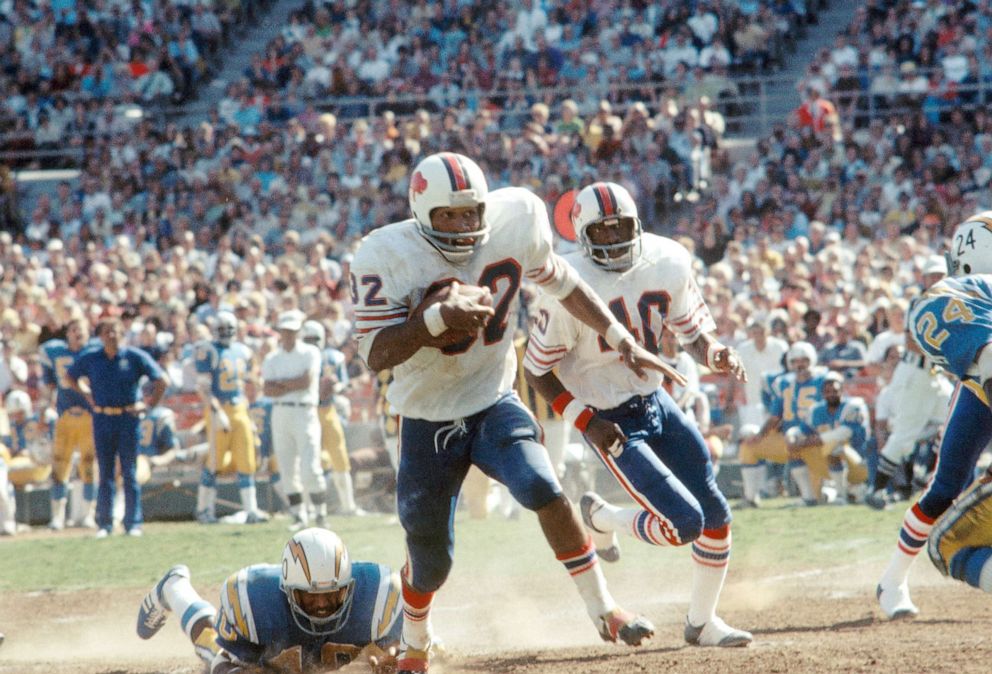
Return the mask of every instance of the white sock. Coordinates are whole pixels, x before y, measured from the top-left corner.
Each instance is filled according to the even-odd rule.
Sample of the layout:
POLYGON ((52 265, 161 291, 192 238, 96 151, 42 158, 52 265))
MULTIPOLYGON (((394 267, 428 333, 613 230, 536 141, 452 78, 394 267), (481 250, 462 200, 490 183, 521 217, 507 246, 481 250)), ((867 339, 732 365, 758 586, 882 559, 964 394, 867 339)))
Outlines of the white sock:
POLYGON ((354 512, 357 508, 354 497, 354 491, 352 477, 350 472, 345 471, 341 472, 333 472, 331 475, 341 506, 343 512, 350 513, 354 512))
POLYGON ((688 617, 690 624, 699 627, 711 621, 716 616, 715 611, 721 593, 728 567, 731 548, 731 532, 729 525, 722 529, 713 531, 707 530, 692 543, 692 553, 693 569, 688 617), (724 531, 726 535, 722 538, 716 537, 724 531))
POLYGON ((196 513, 206 512, 211 516, 215 516, 216 506, 216 496, 217 494, 216 487, 211 487, 200 484, 198 487, 196 513))
POLYGON ((818 501, 817 497, 813 493, 809 470, 807 464, 802 464, 791 467, 790 474, 800 493, 801 498, 806 501, 818 501))
POLYGON ((741 474, 744 498, 749 501, 754 501, 760 498, 761 489, 767 479, 767 474, 766 465, 762 463, 753 465, 741 465, 741 474))
POLYGON ((848 503, 848 468, 846 464, 842 464, 841 469, 834 469, 830 470, 830 476, 837 490, 837 499, 840 499, 842 503, 848 503))
POLYGON ((992 557, 986 561, 981 570, 979 577, 979 588, 986 593, 992 593, 992 557))
POLYGON ((67 500, 65 497, 60 499, 51 499, 51 523, 53 527, 63 528, 65 524, 66 504, 67 500))
POLYGON ((925 546, 935 520, 923 514, 917 503, 906 512, 895 549, 888 565, 880 581, 883 588, 894 588, 908 582, 909 571, 918 554, 925 546))
POLYGON ((644 509, 626 508, 619 508, 608 503, 592 516, 594 528, 607 532, 614 531, 651 545, 665 546, 682 544, 677 532, 671 522, 644 509))
POLYGON ((258 512, 257 493, 254 485, 246 487, 239 488, 240 499, 245 512, 250 514, 258 512))
POLYGON ((587 612, 594 623, 598 625, 600 617, 616 608, 616 603, 610 594, 596 554, 594 545, 590 536, 582 548, 574 552, 557 555, 557 559, 563 564, 575 583, 579 593, 586 606, 587 612))
POLYGON ((180 617, 182 630, 191 638, 191 629, 201 617, 209 617, 212 625, 216 611, 208 602, 204 601, 192 586, 189 579, 184 577, 176 577, 169 580, 163 588, 162 594, 168 604, 167 608, 180 617))
POLYGON ((307 526, 309 522, 309 517, 307 505, 306 501, 301 501, 300 503, 290 506, 290 511, 296 519, 297 519, 305 526, 307 526))

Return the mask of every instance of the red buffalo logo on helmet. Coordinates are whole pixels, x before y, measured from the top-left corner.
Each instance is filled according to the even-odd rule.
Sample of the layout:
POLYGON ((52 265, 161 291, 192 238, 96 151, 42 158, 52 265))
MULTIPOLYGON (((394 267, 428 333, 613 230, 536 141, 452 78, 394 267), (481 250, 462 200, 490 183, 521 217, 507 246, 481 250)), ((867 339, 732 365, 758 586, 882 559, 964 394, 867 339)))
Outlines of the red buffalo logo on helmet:
POLYGON ((421 194, 428 188, 428 183, 426 179, 420 171, 418 171, 411 177, 410 190, 411 196, 414 200, 417 195, 421 194))
POLYGON ((574 223, 579 217, 581 212, 581 204, 576 200, 573 205, 571 209, 570 216, 574 223))

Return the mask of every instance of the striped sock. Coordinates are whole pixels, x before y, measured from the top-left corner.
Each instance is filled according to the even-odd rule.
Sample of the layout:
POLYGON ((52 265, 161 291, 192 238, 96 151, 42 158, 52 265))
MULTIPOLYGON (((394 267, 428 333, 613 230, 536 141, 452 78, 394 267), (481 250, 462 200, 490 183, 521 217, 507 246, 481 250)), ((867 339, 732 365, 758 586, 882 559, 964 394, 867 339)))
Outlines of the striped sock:
POLYGON ((900 532, 896 548, 888 566, 880 582, 883 587, 888 588, 897 587, 907 582, 911 565, 925 545, 935 519, 924 514, 917 502, 906 512, 900 532))
POLYGON ((596 623, 601 616, 616 608, 616 604, 607 588, 606 581, 601 569, 591 536, 586 539, 584 546, 577 551, 556 554, 557 559, 563 564, 575 583, 579 593, 585 604, 590 618, 596 623))
POLYGON ((951 577, 965 582, 988 593, 992 592, 992 547, 970 547, 959 550, 950 561, 949 570, 951 577))
POLYGON ((729 524, 717 529, 704 529, 702 535, 692 543, 693 572, 688 617, 690 624, 700 627, 715 618, 715 611, 724 582, 727 571, 731 549, 731 532, 729 524))
POLYGON ((409 561, 401 570, 402 586, 402 592, 404 607, 404 620, 402 634, 404 643, 417 649, 424 650, 429 647, 431 628, 430 612, 435 592, 419 592, 410 585, 409 578, 412 573, 409 568, 409 561))
POLYGON ((202 599, 192 586, 189 579, 184 577, 170 579, 164 586, 162 594, 170 610, 180 618, 180 625, 185 634, 192 640, 192 629, 198 620, 206 617, 212 625, 216 613, 214 607, 202 599))
POLYGON ((656 546, 679 546, 683 544, 678 532, 669 520, 660 517, 646 510, 640 510, 633 519, 629 529, 621 529, 636 539, 656 546))

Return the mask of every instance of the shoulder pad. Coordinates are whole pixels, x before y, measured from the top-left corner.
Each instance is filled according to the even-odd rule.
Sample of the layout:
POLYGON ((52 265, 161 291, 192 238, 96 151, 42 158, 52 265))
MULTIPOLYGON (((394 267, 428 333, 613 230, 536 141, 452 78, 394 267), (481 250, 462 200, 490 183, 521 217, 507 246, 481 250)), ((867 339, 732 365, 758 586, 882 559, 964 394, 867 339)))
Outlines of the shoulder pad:
POLYGON ((243 568, 226 579, 221 589, 221 610, 228 625, 241 637, 258 644, 258 636, 253 617, 248 592, 248 568, 243 568))

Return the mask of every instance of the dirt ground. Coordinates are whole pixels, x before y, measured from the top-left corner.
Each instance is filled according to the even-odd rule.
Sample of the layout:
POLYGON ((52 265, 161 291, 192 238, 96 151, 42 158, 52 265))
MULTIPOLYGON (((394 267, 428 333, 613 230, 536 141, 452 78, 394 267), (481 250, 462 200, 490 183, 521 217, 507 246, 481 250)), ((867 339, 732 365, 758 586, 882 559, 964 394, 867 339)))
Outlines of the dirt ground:
MULTIPOLYGON (((431 668, 440 674, 521 672, 531 674, 662 672, 731 672, 735 674, 787 672, 989 672, 989 663, 980 655, 992 649, 992 604, 986 594, 940 577, 921 559, 913 570, 914 599, 922 610, 919 619, 894 623, 882 620, 873 597, 874 580, 883 565, 879 559, 842 567, 777 576, 731 577, 721 603, 721 614, 729 623, 753 630, 755 641, 748 649, 719 650, 688 647, 683 643, 681 622, 689 587, 688 564, 678 563, 658 580, 655 572, 609 573, 614 593, 620 601, 653 619, 658 633, 645 647, 634 649, 599 642, 564 574, 535 577, 528 587, 508 588, 494 573, 454 575, 440 596, 435 609, 435 628, 448 644, 448 660, 431 668), (666 589, 647 591, 648 585, 660 585, 666 589)), ((134 634, 135 615, 143 590, 15 594, 0 595, 0 627, 8 636, 0 651, 0 672, 14 674, 192 674, 201 670, 174 617, 154 640, 142 642, 134 634)), ((217 588, 197 587, 211 601, 217 588)), ((368 671, 357 663, 346 671, 368 671)))

